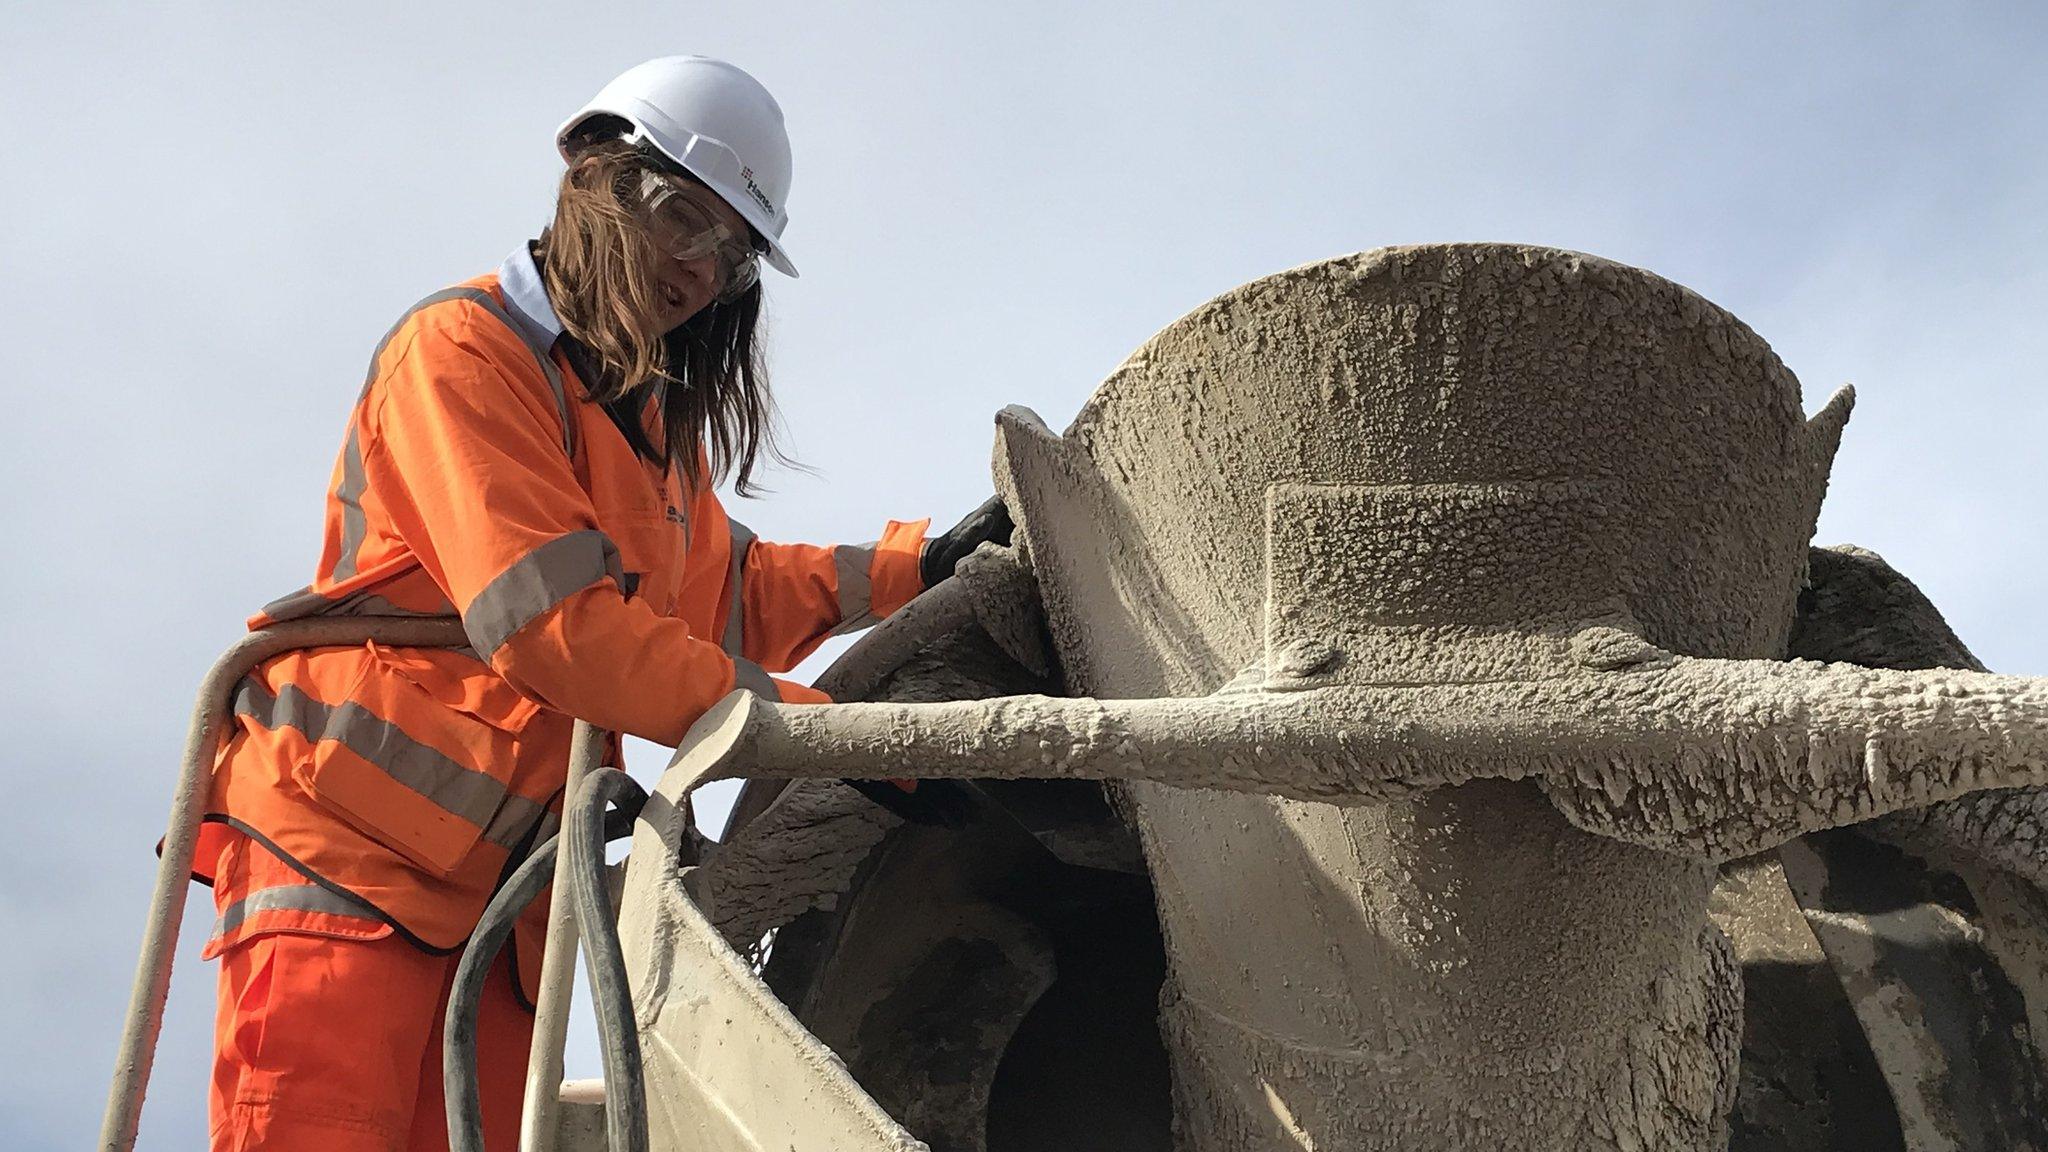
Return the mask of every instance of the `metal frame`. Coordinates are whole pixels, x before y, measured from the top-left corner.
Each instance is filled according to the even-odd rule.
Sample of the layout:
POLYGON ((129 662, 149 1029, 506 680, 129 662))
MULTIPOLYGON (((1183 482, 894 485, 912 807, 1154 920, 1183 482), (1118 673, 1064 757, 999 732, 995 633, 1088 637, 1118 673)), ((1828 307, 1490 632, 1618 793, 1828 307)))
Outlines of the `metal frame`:
MULTIPOLYGON (((536 1004, 536 1016, 522 1103, 519 1152, 552 1152, 559 1140, 560 1102, 568 1014, 571 1009, 578 935, 571 901, 568 897, 570 878, 569 851, 557 851, 551 902, 536 1004)), ((578 719, 572 740, 564 794, 565 812, 569 798, 577 795, 584 778, 600 764, 606 743, 606 732, 578 719)))
MULTIPOLYGON (((132 1152, 169 990, 172 967, 213 765, 226 730, 234 691, 246 675, 264 660, 293 649, 354 646, 373 641, 399 647, 456 648, 470 644, 459 620, 443 617, 336 617, 293 621, 250 633, 222 654, 203 679, 192 715, 171 809, 98 1146, 104 1152, 132 1152)), ((523 1135, 521 1148, 544 1152, 553 1145, 558 1091, 536 1091, 547 1083, 534 1077, 545 1072, 559 1086, 575 948, 574 923, 563 900, 551 914, 524 1117, 545 1120, 547 1126, 523 1135)), ((579 719, 573 740, 567 782, 570 790, 602 755, 607 741, 602 731, 579 719)))

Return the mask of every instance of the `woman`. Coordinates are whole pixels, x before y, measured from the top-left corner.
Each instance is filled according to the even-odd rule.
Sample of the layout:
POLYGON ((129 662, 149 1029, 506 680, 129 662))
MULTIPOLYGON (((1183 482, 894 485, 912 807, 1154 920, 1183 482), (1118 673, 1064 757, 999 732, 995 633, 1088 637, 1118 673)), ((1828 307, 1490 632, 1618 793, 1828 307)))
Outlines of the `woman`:
MULTIPOLYGON (((444 1148, 439 1025, 459 951, 498 882, 557 821, 573 718, 673 745, 710 705, 737 686, 792 702, 825 702, 823 693, 767 674, 792 667, 829 635, 861 627, 899 608, 980 541, 1007 536, 1008 517, 992 503, 951 533, 925 541, 926 522, 891 522, 873 545, 830 548, 763 543, 725 514, 711 486, 728 473, 745 495, 763 452, 773 456, 772 409, 756 343, 761 261, 796 275, 781 242, 791 161, 779 107, 753 77, 720 60, 673 56, 623 73, 558 134, 567 169, 551 226, 494 273, 427 297, 378 346, 328 493, 324 548, 314 584, 267 607, 251 626, 322 614, 459 616, 468 649, 332 648, 291 652, 263 664, 239 689, 234 733, 220 755, 198 860, 220 912, 205 954, 222 959, 211 1116, 215 1149, 444 1148)), ((486 994, 478 1031, 486 1133, 493 1148, 513 1146, 545 913, 533 908, 486 994)))

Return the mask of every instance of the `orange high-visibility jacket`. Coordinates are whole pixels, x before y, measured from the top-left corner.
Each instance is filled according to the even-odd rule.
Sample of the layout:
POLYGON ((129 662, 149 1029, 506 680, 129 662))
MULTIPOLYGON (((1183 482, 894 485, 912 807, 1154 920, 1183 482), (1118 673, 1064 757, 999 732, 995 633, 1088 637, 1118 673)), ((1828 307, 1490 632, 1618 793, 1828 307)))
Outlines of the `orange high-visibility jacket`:
MULTIPOLYGON (((496 886, 531 844, 557 826, 573 717, 672 746, 702 713, 737 686, 792 700, 822 701, 822 694, 766 675, 791 668, 828 636, 872 624, 923 590, 917 561, 927 522, 890 522, 878 543, 834 548, 764 542, 727 516, 714 493, 638 456, 604 410, 589 399, 556 341, 562 331, 524 247, 498 271, 428 297, 402 318, 377 349, 333 476, 317 580, 253 617, 251 627, 318 614, 460 616, 470 649, 328 648, 287 653, 262 664, 239 689, 232 732, 217 763, 197 868, 204 879, 230 828, 260 841, 311 882, 249 892, 223 912, 210 952, 267 927, 359 938, 379 925, 435 952, 462 944, 496 886)), ((532 982, 537 954, 522 932, 522 978, 532 982)))

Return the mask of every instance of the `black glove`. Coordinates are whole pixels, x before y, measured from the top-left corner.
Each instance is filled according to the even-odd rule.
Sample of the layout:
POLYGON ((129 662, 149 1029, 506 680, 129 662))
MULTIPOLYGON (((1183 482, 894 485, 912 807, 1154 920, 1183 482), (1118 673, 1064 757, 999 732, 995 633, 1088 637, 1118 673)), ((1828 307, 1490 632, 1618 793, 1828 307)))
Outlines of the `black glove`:
POLYGON ((928 588, 951 576, 958 562, 983 542, 1009 544, 1014 527, 1011 517, 1000 496, 989 499, 952 528, 925 541, 920 558, 920 571, 924 585, 928 588))

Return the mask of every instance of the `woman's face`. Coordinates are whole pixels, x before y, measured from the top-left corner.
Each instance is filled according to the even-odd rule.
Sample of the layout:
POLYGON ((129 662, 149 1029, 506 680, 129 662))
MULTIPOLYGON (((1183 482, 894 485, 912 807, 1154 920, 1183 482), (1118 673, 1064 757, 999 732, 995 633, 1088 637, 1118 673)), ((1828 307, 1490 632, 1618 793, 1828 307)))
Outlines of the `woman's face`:
POLYGON ((655 286, 656 323, 661 332, 672 331, 710 304, 723 288, 727 271, 724 257, 716 250, 685 259, 671 255, 692 237, 683 234, 695 230, 694 224, 676 222, 706 220, 723 226, 732 237, 747 238, 750 234, 749 226, 736 210, 706 186, 664 175, 669 194, 682 202, 664 201, 666 211, 656 212, 649 226, 656 253, 655 286))

